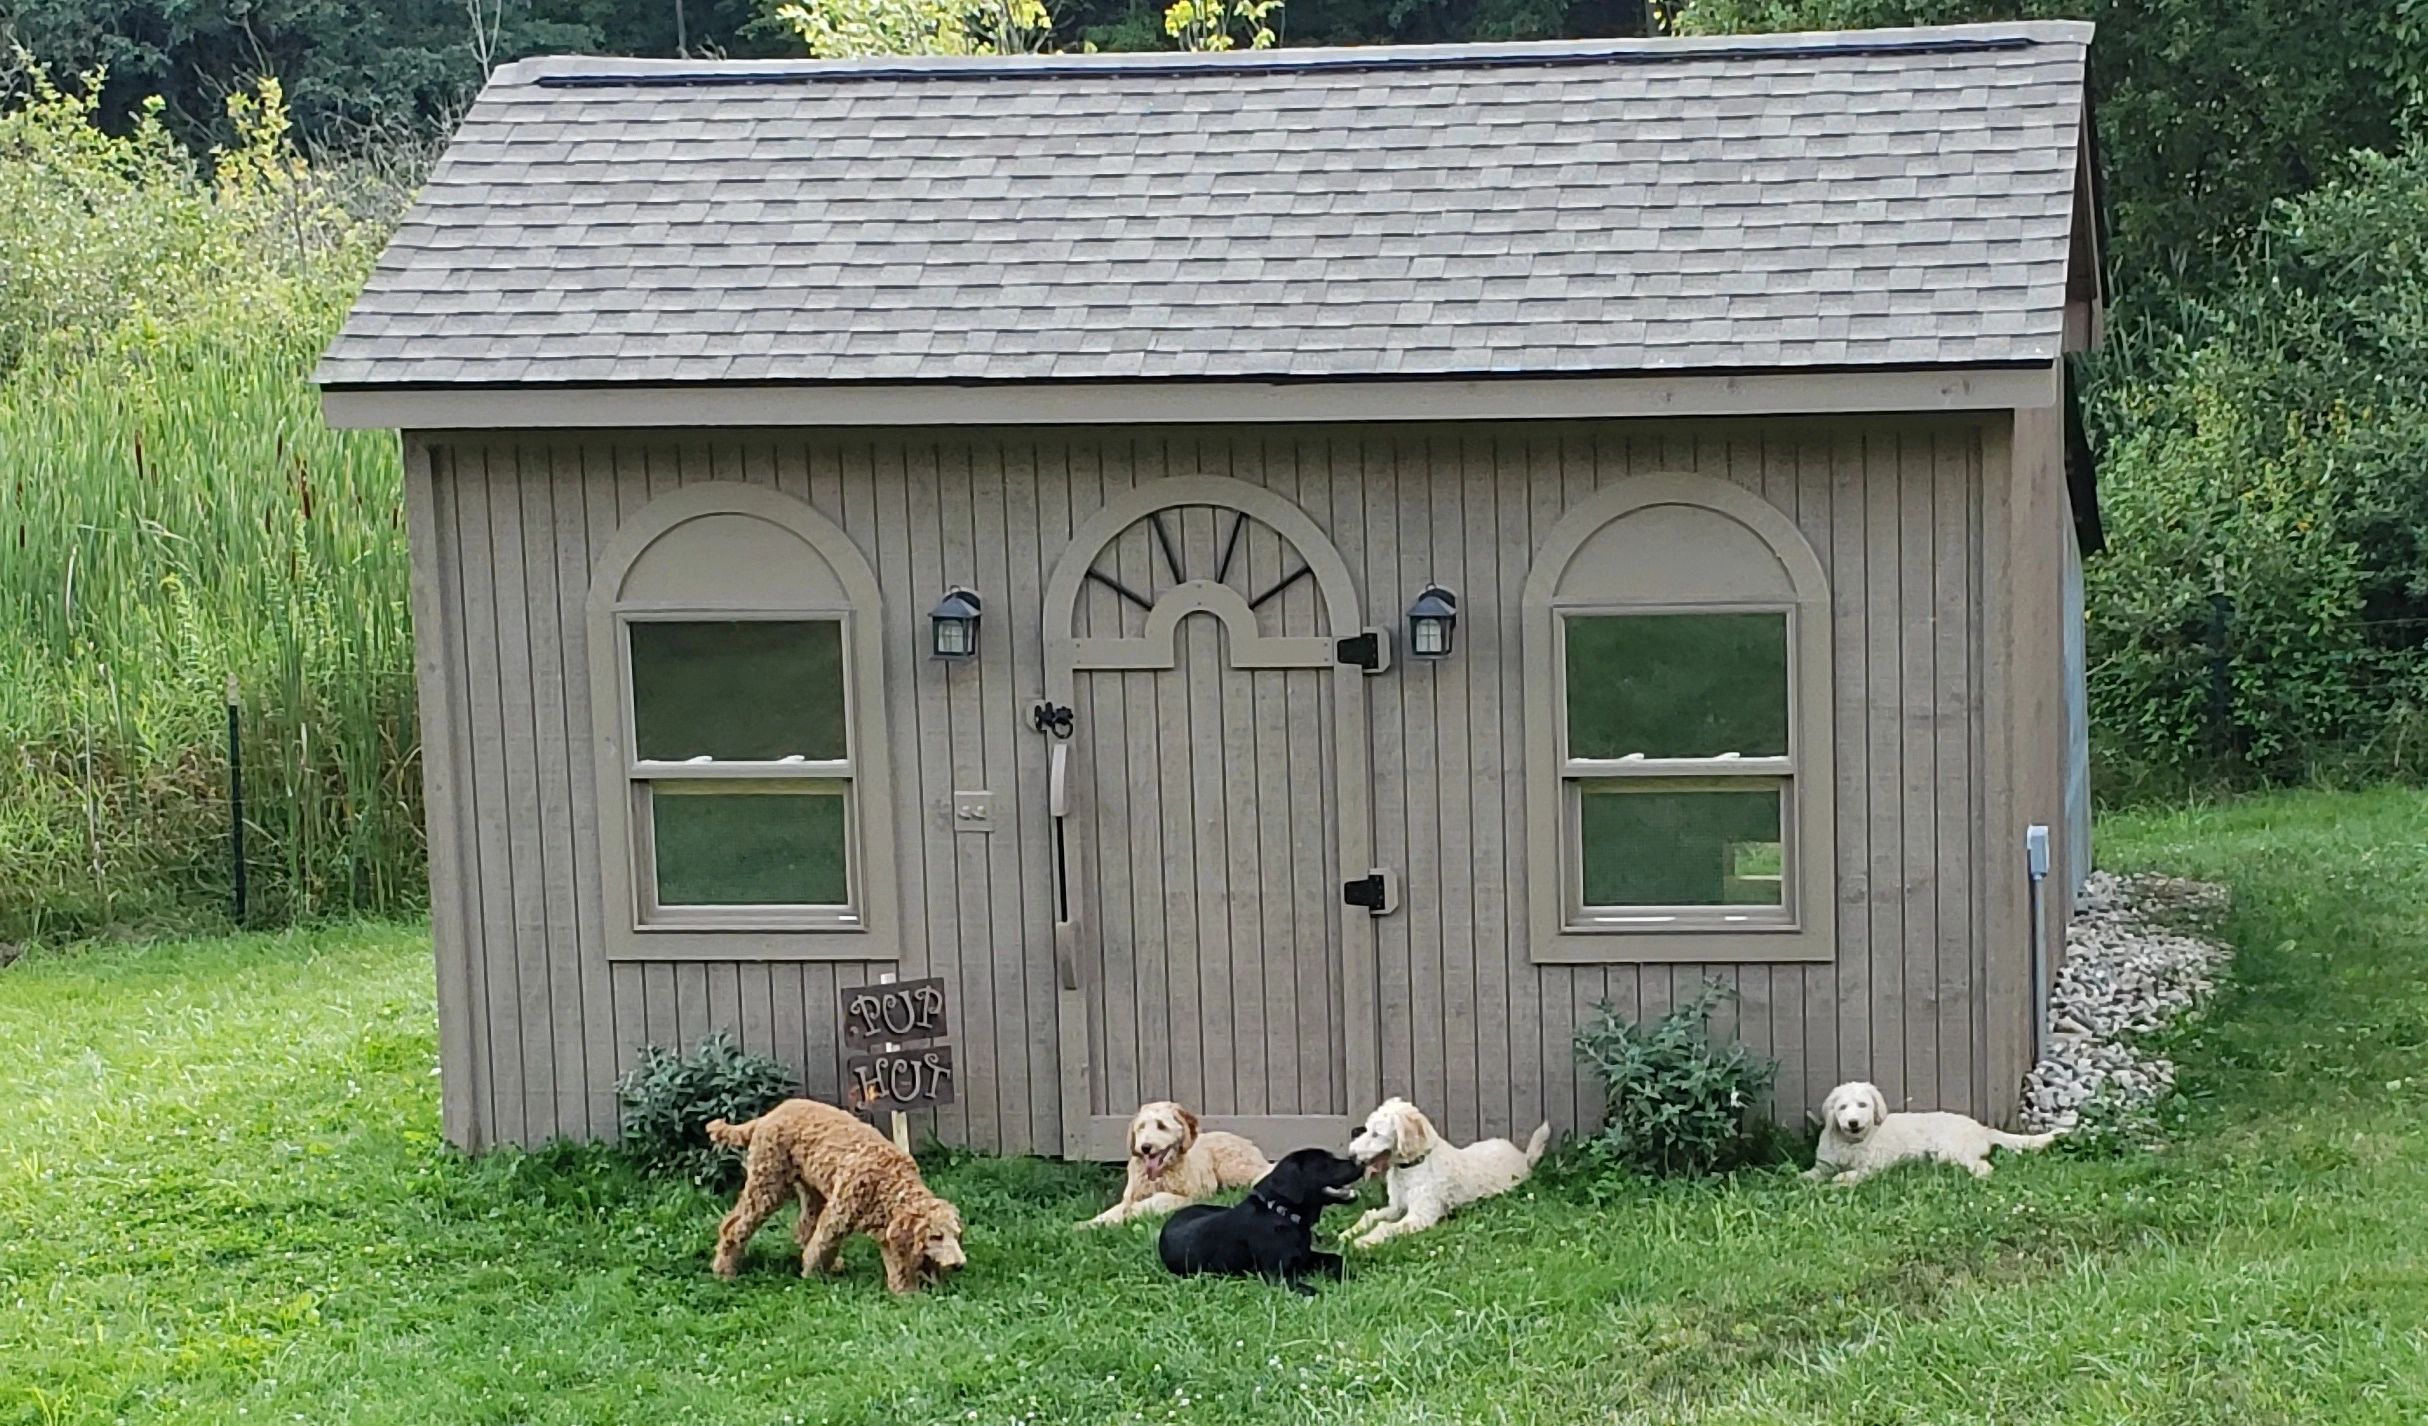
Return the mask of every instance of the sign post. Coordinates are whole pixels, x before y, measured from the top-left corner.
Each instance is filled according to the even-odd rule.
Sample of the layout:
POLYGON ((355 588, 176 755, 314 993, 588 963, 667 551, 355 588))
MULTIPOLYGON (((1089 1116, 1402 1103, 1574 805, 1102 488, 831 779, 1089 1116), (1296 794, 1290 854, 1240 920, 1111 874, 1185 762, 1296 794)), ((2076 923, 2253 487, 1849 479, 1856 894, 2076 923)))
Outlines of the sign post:
POLYGON ((888 972, 875 985, 843 989, 839 998, 843 1045, 848 1053, 843 1065, 844 1093, 851 1108, 864 1115, 888 1114, 892 1140, 906 1152, 910 1151, 907 1113, 954 1103, 956 1074, 951 1046, 943 1041, 949 1032, 943 979, 935 977, 904 983, 888 972))
MULTIPOLYGON (((889 1112, 891 1138, 897 1148, 907 1154, 911 1150, 907 1118, 899 1109, 889 1112)), ((880 975, 880 984, 891 985, 898 981, 895 973, 887 972, 880 975)), ((882 1046, 886 1054, 898 1053, 900 1047, 897 1043, 889 1041, 882 1046)))

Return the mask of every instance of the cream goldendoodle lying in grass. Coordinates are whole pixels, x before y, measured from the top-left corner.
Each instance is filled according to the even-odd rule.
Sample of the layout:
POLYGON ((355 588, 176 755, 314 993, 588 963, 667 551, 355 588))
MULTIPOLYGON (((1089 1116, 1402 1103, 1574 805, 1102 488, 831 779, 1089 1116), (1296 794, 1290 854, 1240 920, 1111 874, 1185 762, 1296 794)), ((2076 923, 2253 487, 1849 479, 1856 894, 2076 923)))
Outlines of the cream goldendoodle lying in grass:
POLYGON ((1482 1140, 1462 1148, 1444 1142, 1426 1116, 1405 1099, 1393 1097, 1374 1110, 1350 1145, 1350 1155, 1373 1171, 1387 1169, 1387 1204, 1360 1217, 1346 1236, 1359 1247, 1371 1247, 1395 1237, 1429 1229, 1461 1206, 1506 1192, 1524 1181, 1542 1156, 1551 1132, 1547 1122, 1537 1128, 1523 1149, 1507 1139, 1482 1140))
POLYGON ((1915 1159, 1963 1165, 1976 1177, 1988 1177, 1993 1171, 1988 1157, 1993 1149, 2036 1150, 2054 1141, 2056 1134, 2018 1135, 1991 1128, 1967 1116, 1947 1111, 1891 1113, 1879 1088, 1867 1082, 1852 1082, 1836 1087, 1824 1102, 1824 1125, 1813 1168, 1803 1175, 1810 1180, 1850 1186, 1892 1165, 1915 1159))

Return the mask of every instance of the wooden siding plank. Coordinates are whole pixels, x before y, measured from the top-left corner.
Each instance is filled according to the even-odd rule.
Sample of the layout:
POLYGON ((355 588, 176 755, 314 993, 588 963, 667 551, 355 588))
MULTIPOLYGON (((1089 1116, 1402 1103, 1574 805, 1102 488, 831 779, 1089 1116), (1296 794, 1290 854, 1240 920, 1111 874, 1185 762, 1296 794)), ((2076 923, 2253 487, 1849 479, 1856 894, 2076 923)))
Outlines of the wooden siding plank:
POLYGON ((1937 681, 1934 549, 1934 440, 1926 433, 1910 432, 1901 436, 1895 490, 1899 548, 1899 655, 1901 674, 1899 733, 1902 791, 1899 819, 1902 838, 1901 898, 1905 931, 1900 962, 1905 991, 1899 1015, 1905 1043, 1903 1071, 1908 1100, 1917 1108, 1939 1108, 1937 865, 1937 681))
POLYGON ((487 1040, 480 1016, 483 987, 479 959, 477 835, 471 824, 474 789, 464 765, 469 741, 460 546, 457 542, 454 456, 416 437, 407 437, 404 449, 404 498, 411 566, 411 598, 423 771, 440 1049, 442 1131, 450 1142, 471 1152, 487 1147, 493 1137, 487 1100, 487 1040))
MULTIPOLYGON (((1082 985, 1096 990, 1084 998, 1089 1019, 1091 1112, 1119 1116, 1154 1097, 1163 1072, 1141 1061, 1154 1055, 1162 1036, 1148 1036, 1139 1016, 1149 994, 1144 985, 1147 930, 1138 920, 1132 878, 1134 755, 1132 708, 1141 700, 1146 675, 1131 673, 1080 673, 1073 701, 1078 724, 1071 755, 1073 779, 1068 874, 1081 925, 1082 985)), ((1076 441, 1065 454, 1068 524, 1073 529, 1105 501, 1104 451, 1101 436, 1076 441)), ((1095 553, 1094 566, 1128 582, 1116 547, 1095 553)), ((1081 619, 1090 619, 1091 586, 1081 586, 1081 619)), ((1110 636, 1115 629, 1103 623, 1081 623, 1077 628, 1110 636)), ((1076 1128, 1064 1125, 1066 1143, 1076 1128)))
MULTIPOLYGON (((1131 999, 1109 1021, 1106 1033, 1125 1036, 1139 1051, 1134 1103, 1107 1103, 1107 1113, 1119 1114, 1141 1102, 1184 1094, 1175 1043, 1175 996, 1185 993, 1174 968, 1171 928, 1177 914, 1166 885, 1182 868, 1183 844, 1169 840, 1169 816, 1185 797, 1185 785, 1167 787, 1161 747, 1163 673, 1109 674, 1123 709, 1116 742, 1095 767, 1101 783, 1121 783, 1127 839, 1114 843, 1100 835, 1101 870, 1111 891, 1117 862, 1127 883, 1127 945, 1120 961, 1128 966, 1131 999)), ((1098 506, 1145 481, 1139 435, 1126 431, 1101 438, 1098 448, 1098 506)), ((1142 531, 1132 530, 1119 537, 1104 560, 1127 587, 1148 594, 1160 587, 1149 542, 1142 531)), ((1123 607, 1109 611, 1125 633, 1139 615, 1123 607)), ((1074 525, 1084 518, 1074 502, 1074 525)))
POLYGON ((516 922, 510 861, 509 797, 502 737, 505 718, 496 591, 497 558, 491 520, 491 453, 485 448, 458 464, 456 489, 466 634, 469 764, 473 789, 476 863, 480 868, 480 943, 489 1111, 495 1143, 527 1144, 522 1016, 513 941, 516 922))
MULTIPOLYGON (((1433 765, 1438 771, 1433 845, 1437 848, 1440 897, 1441 1039, 1444 1084, 1443 1113, 1458 1138, 1480 1137, 1487 1117, 1480 1096, 1477 928, 1479 876, 1476 781, 1483 754, 1474 741, 1470 718, 1475 649, 1454 647, 1455 657, 1429 662, 1424 714, 1435 739, 1433 765)), ((1455 591, 1471 590, 1466 561, 1468 518, 1465 500, 1469 472, 1479 464, 1477 432, 1444 432, 1425 443, 1424 464, 1428 551, 1398 597, 1407 602, 1425 585, 1437 582, 1455 591)), ((1386 607, 1393 616, 1405 609, 1405 602, 1386 607)))
MULTIPOLYGON (((1448 903, 1443 836, 1442 790, 1448 775, 1436 696, 1438 667, 1406 667, 1397 682, 1407 790, 1402 902, 1410 928, 1410 1035, 1413 1070, 1413 1098, 1452 1125, 1447 1057, 1449 991, 1446 980, 1448 903)), ((1440 455, 1433 433, 1393 430, 1385 435, 1396 495, 1396 579, 1374 606, 1378 610, 1400 610, 1423 579, 1432 556, 1433 504, 1430 493, 1440 455)))
MULTIPOLYGON (((1834 946, 1835 959, 1830 964, 1801 966, 1796 1012, 1803 1051, 1800 1084, 1779 1095, 1780 1121, 1791 1127, 1801 1127, 1805 1116, 1837 1081, 1839 982, 1846 949, 1842 940, 1834 946)), ((1823 567, 1830 591, 1833 630, 1837 616, 1836 532, 1830 449, 1819 437, 1808 436, 1797 444, 1788 460, 1797 493, 1798 523, 1823 567)), ((1834 753, 1845 744, 1845 729, 1835 723, 1836 707, 1831 707, 1834 753)), ((1841 907, 1835 895, 1831 904, 1814 913, 1837 919, 1841 907)), ((1835 810, 1839 789, 1834 785, 1814 787, 1816 794, 1830 796, 1835 810)), ((1833 837, 1842 836, 1846 818, 1833 810, 1833 837)), ((1841 642, 1834 631, 1829 642, 1834 661, 1841 642)), ((1843 862, 1844 843, 1838 843, 1837 861, 1843 862)))
POLYGON ((532 479, 527 465, 544 463, 544 455, 518 444, 493 454, 488 492, 495 581, 500 703, 499 741, 508 836, 501 860, 511 885, 515 1005, 522 1036, 523 1143, 535 1144, 558 1135, 556 1080, 556 1025, 551 996, 546 868, 537 807, 541 778, 536 762, 537 726, 530 617, 534 596, 525 575, 522 498, 532 479), (497 479, 501 459, 505 463, 504 480, 497 479))
MULTIPOLYGON (((988 963, 992 975, 991 1000, 1007 1029, 997 1039, 997 1144, 1024 1150, 1036 1140, 1031 1055, 1053 1038, 1039 1033, 1013 1033, 1010 1026, 1043 1026, 1053 1019, 1031 1020, 1027 960, 1038 939, 1023 933, 1019 808, 1042 804, 1023 800, 1008 711, 1018 703, 1017 625, 1034 626, 1035 599, 1029 599, 1012 619, 981 622, 983 650, 975 665, 977 695, 961 743, 969 760, 962 785, 993 790, 997 806, 995 832, 955 838, 978 857, 986 898, 978 916, 964 923, 977 928, 977 946, 964 946, 988 963)), ((965 487, 954 508, 968 511, 975 578, 982 591, 1009 590, 1009 504, 1032 505, 1033 483, 1015 499, 1007 488, 1012 479, 1030 476, 1025 468, 1015 472, 1019 435, 1007 432, 979 460, 966 453, 955 462, 955 474, 965 487)))
MULTIPOLYGON (((1042 473, 1050 461, 1060 461, 1060 434, 1023 433, 1004 455, 1003 582, 1017 615, 998 632, 1007 651, 1001 682, 987 712, 988 728, 1002 750, 989 759, 1008 781, 1007 802, 996 815, 1007 824, 992 839, 999 883, 1007 878, 1016 888, 1008 909, 997 913, 1017 930, 1007 948, 1018 965, 1018 1002, 1030 1027, 1055 1025, 1059 1003, 1052 957, 1052 873, 1049 828, 1041 819, 1048 802, 1049 752, 1042 739, 1017 721, 1045 684, 1037 617, 1045 570, 1067 540, 1067 512, 1058 483, 1050 488, 1042 473), (1040 532, 1059 517, 1063 533, 1049 542, 1040 532)), ((1060 1152, 1061 1114, 1059 1038, 1034 1032, 1024 1037, 1025 1133, 1015 1146, 1023 1152, 1060 1152)))
POLYGON ((523 815, 535 819, 528 836, 529 860, 539 875, 537 943, 549 1014, 545 1035, 551 1049, 553 1101, 549 1118, 551 1136, 579 1139, 590 1137, 592 1081, 586 1060, 589 1037, 580 977, 584 966, 574 894, 577 878, 573 860, 572 768, 567 767, 571 733, 566 710, 568 683, 557 550, 561 518, 555 504, 559 463, 578 466, 578 446, 561 437, 563 444, 537 443, 525 451, 517 484, 528 647, 533 795, 522 802, 523 815))
POLYGON ((1970 917, 1971 883, 1968 840, 1975 817, 1966 751, 1973 719, 1972 678, 1968 649, 1971 568, 1966 560, 1966 487, 1973 477, 1964 450, 1964 432, 1936 431, 1931 448, 1933 500, 1934 705, 1937 711, 1934 754, 1936 823, 1931 861, 1935 871, 1934 946, 1938 1055, 1938 1101, 1942 1107, 1977 1114, 1986 1111, 1972 1090, 1977 1068, 1971 1029, 1974 984, 1970 971, 1970 917))
MULTIPOLYGON (((1317 976, 1300 967, 1299 1020, 1302 1035, 1319 1036, 1321 1073, 1328 1087, 1324 1099, 1304 1102, 1361 1120, 1382 1097, 1380 1062, 1351 1064, 1351 1044, 1380 1044, 1372 1006, 1365 1008, 1357 1025, 1350 1023, 1348 955, 1375 958, 1375 927, 1353 937, 1344 919, 1353 913, 1337 901, 1337 889, 1350 873, 1340 866, 1340 831, 1301 819, 1293 823, 1292 851, 1294 895, 1301 944, 1319 947, 1317 976)), ((1338 479, 1344 460, 1354 460, 1354 438, 1318 431, 1292 434, 1300 506, 1329 536, 1363 586, 1371 586, 1362 493, 1354 484, 1343 490, 1338 479)), ((1314 693, 1292 702, 1288 757, 1292 784, 1336 788, 1337 729, 1342 725, 1335 679, 1319 675, 1309 681, 1314 693)), ((1312 593, 1294 616, 1296 631, 1309 635, 1334 631, 1312 593)), ((1378 763, 1371 776, 1375 796, 1363 814, 1370 843, 1387 779, 1378 763)), ((1370 983, 1380 983, 1380 965, 1371 963, 1362 968, 1370 983)), ((1342 808, 1337 817, 1362 815, 1342 808)))
POLYGON ((1967 898, 1971 933, 1969 956, 1971 1041, 1976 1063, 1975 1101, 1984 1117, 1993 1115, 1997 1106, 1990 1090, 1996 1067, 1995 1044, 1990 1035, 1990 1009, 1996 988, 1988 973, 1990 919, 1986 854, 1988 831, 1999 806, 1991 780, 1988 729, 1994 705, 1989 680, 1992 663, 1987 637, 1990 574, 1986 548, 1988 486, 1995 470, 1987 458, 1987 433, 1973 428, 1965 439, 1969 591, 1967 648, 1972 662, 1972 704, 1967 722, 1970 808, 1965 849, 1971 869, 1967 898))
POLYGON ((1899 513, 1900 435, 1886 431, 1866 440, 1865 513, 1870 616, 1867 703, 1863 722, 1869 742, 1871 777, 1869 789, 1872 1032, 1870 1078, 1881 1087, 1893 1110, 1911 1107, 1905 1069, 1905 909, 1903 899, 1902 654, 1903 568, 1899 513))
MULTIPOLYGON (((937 1131, 973 1145, 993 1148, 998 1127, 992 1098, 996 1069, 996 1028, 992 1022, 992 971, 974 977, 963 957, 965 941, 961 917, 959 857, 949 825, 940 825, 939 811, 949 803, 953 762, 954 708, 947 674, 938 673, 929 659, 896 660, 906 671, 908 711, 912 714, 917 742, 913 856, 927 871, 925 890, 929 973, 947 976, 951 993, 964 1011, 956 1058, 963 1067, 957 1102, 937 1112, 937 1131)), ((946 585, 943 548, 946 534, 936 432, 911 431, 881 448, 880 483, 890 477, 904 498, 898 512, 906 533, 907 579, 899 608, 921 617, 946 585)))
MULTIPOLYGON (((984 1048, 961 1083, 970 1132, 992 1146, 1007 1142, 1014 1128, 1006 1119, 1008 1060, 1028 1037, 1001 1021, 1003 958, 993 955, 989 928, 994 904, 986 837, 958 833, 947 814, 933 842, 951 874, 957 934, 952 943, 961 993, 977 1043, 984 1048)), ((947 737, 930 806, 948 809, 953 790, 986 786, 988 767, 984 743, 987 659, 984 655, 962 663, 920 658, 922 686, 941 686, 947 737)), ((930 601, 953 583, 991 588, 978 561, 970 445, 960 441, 936 440, 931 468, 915 478, 933 480, 938 568, 923 586, 930 601)), ((923 462, 931 445, 925 432, 911 436, 923 462)))
MULTIPOLYGON (((1462 621, 1464 637, 1455 644, 1465 716, 1461 744, 1467 751, 1467 769, 1459 784, 1468 797, 1469 852, 1464 860, 1470 901, 1462 963, 1468 989, 1469 1029, 1460 1053, 1473 1087, 1477 1128, 1481 1134, 1516 1134, 1520 1143, 1531 1125, 1517 1126, 1511 1100, 1508 1058, 1508 985, 1499 943, 1506 933, 1507 893, 1503 823, 1505 785, 1502 773, 1501 670, 1506 650, 1496 618, 1462 621)), ((1456 532, 1461 556, 1454 589, 1471 608, 1493 598, 1504 556, 1498 546, 1495 483, 1508 440, 1503 432, 1485 430, 1462 441, 1458 503, 1464 523, 1456 532)))
POLYGON ((581 1010, 582 1072, 588 1136, 612 1138, 618 1126, 613 1084, 624 1068, 611 969, 600 953, 602 892, 596 780, 593 776, 592 707, 586 604, 590 576, 593 520, 603 502, 608 512, 606 538, 611 534, 614 490, 611 451, 604 443, 571 443, 556 448, 550 475, 555 528, 553 543, 564 735, 560 761, 570 824, 561 829, 570 870, 571 919, 562 958, 571 960, 581 1010))
MULTIPOLYGON (((1293 843, 1306 817, 1294 814, 1295 791, 1288 778, 1290 699, 1304 690, 1287 671, 1266 670, 1248 675, 1245 723, 1251 745, 1253 786, 1247 794, 1260 816, 1253 851, 1253 883, 1258 889, 1252 935, 1260 951, 1257 983, 1259 1041, 1253 1050, 1263 1061, 1257 1114, 1300 1113, 1310 1101, 1322 1103, 1325 1091, 1318 1086, 1310 1096, 1310 1066, 1300 1058, 1308 1049, 1297 1035, 1299 983, 1310 967, 1320 974, 1329 946, 1297 935, 1299 880, 1292 872, 1293 843)), ((1282 575, 1280 542, 1258 522, 1247 521, 1227 579, 1236 587, 1258 592, 1282 575)), ((1295 500, 1286 446, 1277 446, 1276 432, 1260 431, 1247 438, 1248 449, 1231 472, 1295 500)), ((1286 636, 1299 629, 1305 606, 1294 589, 1260 613, 1260 629, 1286 636)), ((1237 517, 1225 515, 1219 530, 1228 533, 1237 517)))
POLYGON ((1838 755, 1836 832, 1839 866, 1839 910, 1837 976, 1838 1056, 1830 1077, 1833 1083, 1870 1076, 1874 1063, 1871 1045, 1871 847, 1869 699, 1870 675, 1868 524, 1865 499, 1866 445, 1859 435, 1847 434, 1835 441, 1831 455, 1833 643, 1837 668, 1835 723, 1838 755))
POLYGON ((1557 433, 1524 428, 1512 436, 1494 473, 1500 573, 1490 610, 1474 611, 1490 624, 1499 656, 1501 868, 1503 923, 1497 934, 1501 944, 1501 973, 1506 989, 1508 1037, 1504 1055, 1510 1092, 1513 1133, 1528 1132, 1551 1114, 1551 1095, 1539 1072, 1544 1043, 1542 977, 1530 962, 1527 878, 1534 873, 1525 861, 1525 705, 1535 672, 1523 666, 1520 622, 1524 587, 1535 547, 1530 494, 1542 470, 1557 463, 1557 433))
MULTIPOLYGON (((1418 1034, 1415 960, 1418 913, 1412 899, 1410 762, 1404 719, 1405 684, 1400 679, 1378 679, 1368 686, 1368 725, 1372 730, 1374 847, 1376 864, 1399 873, 1404 885, 1401 911, 1377 920, 1379 1044, 1384 1095, 1421 1095, 1415 1039, 1418 1034)), ((1363 427, 1353 436, 1351 484, 1364 493, 1364 548, 1368 561, 1366 608, 1388 608, 1399 581, 1397 466, 1387 433, 1363 427)), ((1357 875, 1359 869, 1343 867, 1343 878, 1357 875)))

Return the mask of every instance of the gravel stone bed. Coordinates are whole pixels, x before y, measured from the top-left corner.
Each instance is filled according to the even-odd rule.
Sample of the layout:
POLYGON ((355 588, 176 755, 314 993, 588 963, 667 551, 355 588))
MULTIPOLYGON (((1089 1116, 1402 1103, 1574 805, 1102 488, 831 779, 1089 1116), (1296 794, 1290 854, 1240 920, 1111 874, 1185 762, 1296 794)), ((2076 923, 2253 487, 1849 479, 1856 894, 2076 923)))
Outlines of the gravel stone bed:
POLYGON ((2216 885, 2155 876, 2122 877, 2094 871, 2086 883, 2067 931, 2067 952, 2052 993, 2048 1052, 2025 1078, 2022 1118, 2027 1132, 2075 1129, 2093 1105, 2097 1119, 2130 1123, 2173 1089, 2173 1062, 2139 1047, 2139 1042, 2173 1024, 2207 1000, 2232 957, 2230 948, 2201 934, 2200 928, 2216 924, 2226 905, 2227 892, 2216 885))

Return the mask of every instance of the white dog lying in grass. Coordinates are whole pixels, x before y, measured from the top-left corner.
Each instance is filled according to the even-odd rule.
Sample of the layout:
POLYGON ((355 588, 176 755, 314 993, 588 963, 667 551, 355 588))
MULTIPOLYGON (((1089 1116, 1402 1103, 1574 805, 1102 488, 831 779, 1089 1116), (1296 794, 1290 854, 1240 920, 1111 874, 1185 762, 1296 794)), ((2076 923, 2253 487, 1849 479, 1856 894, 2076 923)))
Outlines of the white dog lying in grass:
POLYGON ((1967 1116, 1947 1111, 1891 1113, 1879 1088, 1867 1082, 1851 1082, 1834 1088, 1823 1104, 1824 1125, 1813 1167, 1804 1178, 1849 1186, 1898 1163, 1917 1159, 1964 1165, 1977 1179, 1993 1173, 1989 1158, 1992 1149, 2039 1150, 2055 1140, 2056 1134, 2024 1136, 1993 1129, 1967 1116))
POLYGON ((1358 1247, 1373 1247, 1389 1239, 1429 1229, 1461 1206, 1506 1192, 1523 1182, 1543 1155, 1551 1130, 1547 1122, 1539 1126, 1523 1150, 1507 1139, 1486 1139, 1460 1149, 1444 1142, 1426 1116, 1405 1099, 1393 1097, 1374 1110, 1350 1145, 1350 1155, 1372 1171, 1387 1169, 1387 1205, 1367 1212, 1349 1229, 1346 1238, 1358 1247))

